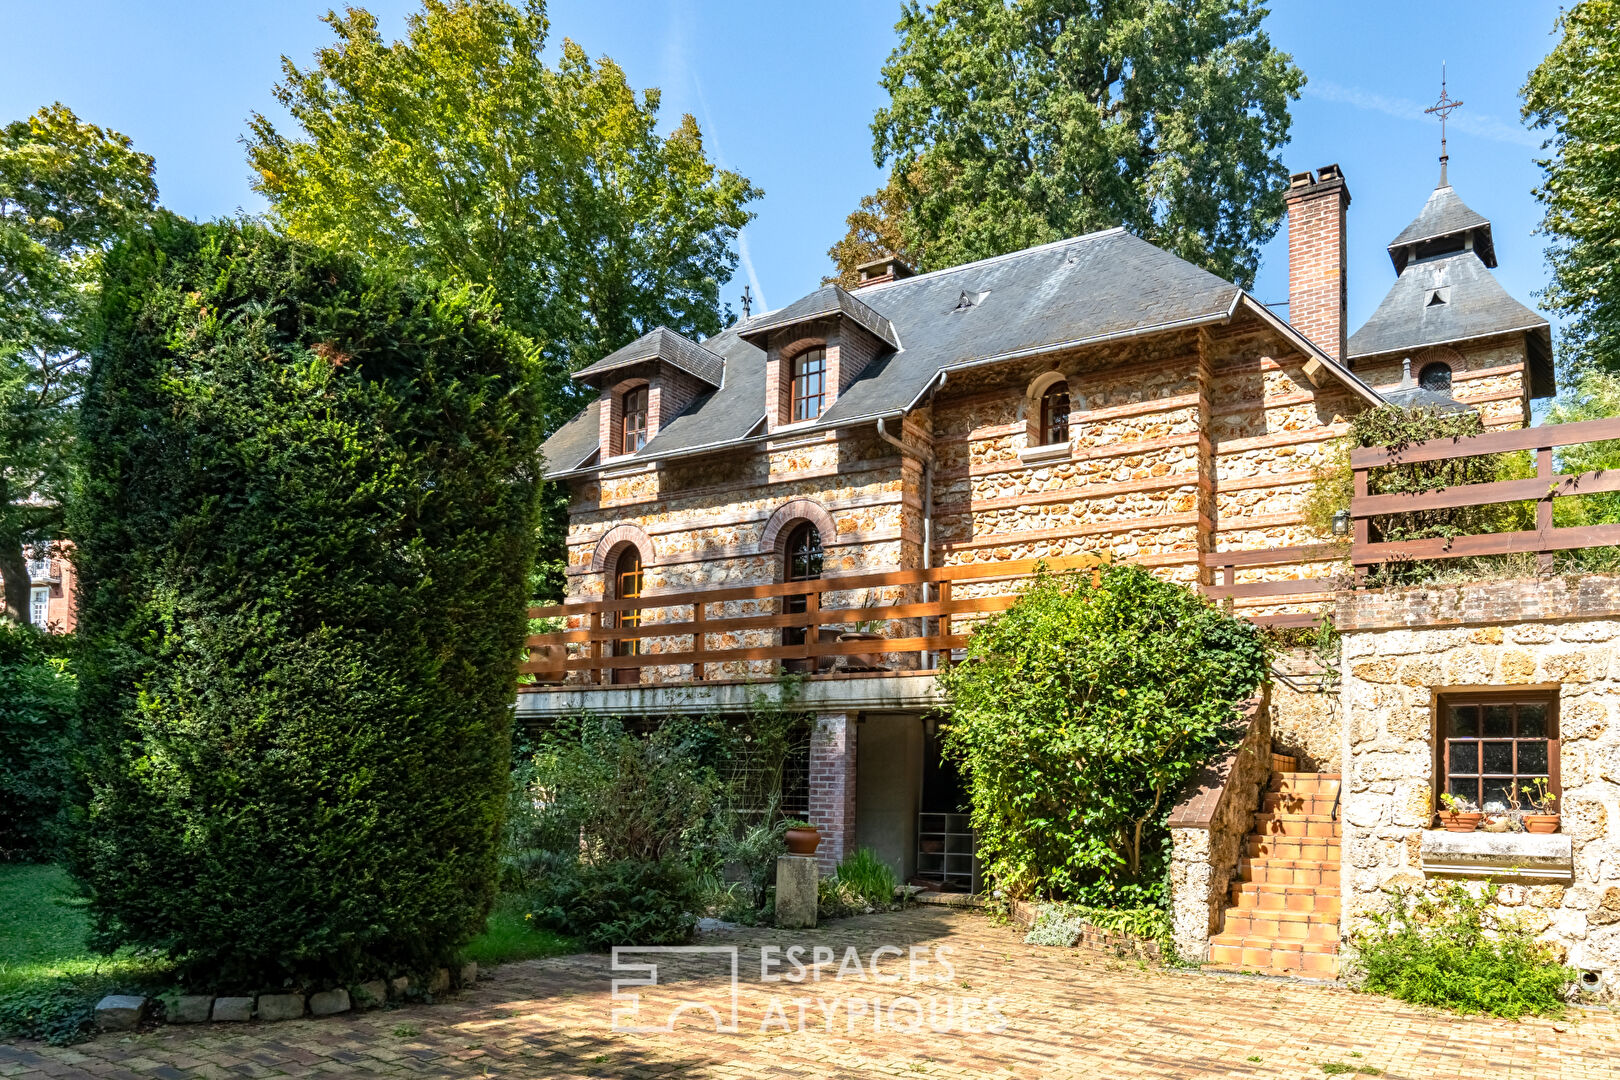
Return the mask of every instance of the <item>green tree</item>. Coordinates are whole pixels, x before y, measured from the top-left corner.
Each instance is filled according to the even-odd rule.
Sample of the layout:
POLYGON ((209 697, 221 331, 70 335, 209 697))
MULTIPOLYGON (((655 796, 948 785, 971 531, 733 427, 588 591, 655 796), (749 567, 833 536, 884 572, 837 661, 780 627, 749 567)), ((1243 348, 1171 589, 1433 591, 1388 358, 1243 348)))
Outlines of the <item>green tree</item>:
POLYGON ((611 59, 592 63, 580 46, 566 39, 555 69, 541 59, 549 27, 541 0, 518 7, 503 0, 424 0, 423 10, 410 16, 406 40, 385 44, 372 14, 358 7, 324 17, 338 38, 305 70, 286 57, 275 95, 301 129, 287 137, 262 113, 251 118, 248 158, 274 217, 294 237, 492 288, 508 324, 533 339, 545 359, 547 430, 572 417, 583 404, 567 375, 661 323, 692 337, 712 335, 724 326, 718 290, 736 268, 736 233, 753 215, 744 207, 762 193, 741 176, 713 166, 690 114, 667 137, 657 134, 658 90, 636 94, 611 59))
POLYGON ((0 576, 4 582, 5 616, 15 620, 27 617, 29 586, 24 547, 49 543, 61 535, 63 502, 69 487, 74 417, 85 374, 88 338, 102 255, 119 231, 151 212, 157 199, 152 157, 134 151, 129 137, 81 121, 60 102, 0 129, 0 576))
POLYGON ((944 0, 928 6, 908 0, 897 26, 901 40, 883 68, 881 82, 891 99, 873 121, 875 161, 892 166, 908 249, 924 252, 924 269, 936 269, 1120 224, 1199 266, 1246 286, 1253 282, 1260 246, 1274 234, 1282 217, 1287 177, 1277 151, 1289 139, 1289 101, 1297 98, 1305 77, 1260 29, 1266 9, 1254 0, 944 0))
MULTIPOLYGON (((1620 372, 1590 370, 1571 388, 1565 390, 1548 413, 1546 424, 1560 424, 1620 417, 1620 372)), ((1555 524, 1559 526, 1594 525, 1620 522, 1620 493, 1610 493, 1559 498, 1554 501, 1555 524)), ((1557 451, 1557 470, 1561 473, 1577 474, 1592 471, 1620 469, 1620 440, 1564 446, 1557 451)))
POLYGON ((1523 115, 1533 128, 1545 130, 1551 156, 1541 161, 1546 180, 1534 191, 1545 208, 1541 230, 1554 239, 1547 253, 1553 276, 1543 295, 1544 306, 1569 318, 1560 335, 1561 366, 1570 378, 1592 369, 1620 371, 1620 188, 1620 72, 1620 0, 1582 0, 1561 13, 1557 22, 1563 38, 1529 77, 1524 89, 1523 115))
POLYGON ((969 641, 967 662, 941 671, 940 682, 951 702, 945 753, 962 763, 972 801, 972 819, 988 874, 1007 894, 1113 905, 1163 902, 1169 840, 1166 822, 1176 795, 1209 756, 1238 737, 1235 707, 1265 680, 1268 656, 1255 626, 1222 612, 1182 585, 1162 581, 1138 566, 1109 566, 1096 573, 1038 574, 1010 609, 978 626, 969 641))
POLYGON ((97 346, 84 398, 79 478, 68 512, 81 583, 79 673, 89 798, 73 847, 75 872, 88 889, 101 943, 163 950, 209 985, 235 987, 331 984, 442 965, 482 926, 492 903, 510 752, 511 707, 526 619, 525 579, 534 558, 540 406, 532 348, 501 323, 488 296, 465 284, 441 287, 244 224, 194 225, 165 217, 108 254, 97 346))

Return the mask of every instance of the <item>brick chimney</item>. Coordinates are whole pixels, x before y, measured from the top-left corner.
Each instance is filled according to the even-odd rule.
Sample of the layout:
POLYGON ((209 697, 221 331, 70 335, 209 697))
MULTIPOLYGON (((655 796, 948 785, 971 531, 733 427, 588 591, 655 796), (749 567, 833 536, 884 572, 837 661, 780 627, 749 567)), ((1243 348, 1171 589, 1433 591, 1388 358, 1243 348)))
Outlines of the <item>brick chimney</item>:
POLYGON ((913 275, 913 270, 905 261, 891 254, 886 254, 879 258, 862 264, 857 267, 858 282, 855 287, 859 288, 909 277, 913 275))
POLYGON ((1342 360, 1345 354, 1347 301, 1345 219, 1351 197, 1338 164, 1293 174, 1286 197, 1288 213, 1289 323, 1336 360, 1342 360))

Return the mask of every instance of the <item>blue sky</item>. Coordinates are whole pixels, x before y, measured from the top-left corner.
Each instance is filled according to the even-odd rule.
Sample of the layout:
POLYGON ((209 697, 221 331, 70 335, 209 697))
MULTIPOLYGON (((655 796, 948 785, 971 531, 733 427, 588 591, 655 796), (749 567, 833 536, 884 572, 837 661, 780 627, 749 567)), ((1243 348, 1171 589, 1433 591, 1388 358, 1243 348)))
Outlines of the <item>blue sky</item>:
MULTIPOLYGON (((1441 4, 1364 0, 1349 4, 1276 0, 1267 28, 1310 77, 1283 160, 1293 170, 1339 162, 1350 186, 1350 300, 1352 329, 1370 314, 1394 276, 1383 246, 1416 214, 1437 179, 1438 126, 1421 111, 1437 97, 1441 60, 1449 63, 1451 94, 1467 102, 1450 123, 1451 179, 1464 200, 1493 221, 1500 278, 1511 293, 1529 304, 1546 279, 1535 199, 1539 137, 1518 123, 1518 91, 1527 73, 1551 46, 1557 0, 1486 0, 1441 4)), ((738 0, 551 0, 553 39, 566 36, 621 63, 636 87, 660 86, 669 125, 687 111, 696 116, 719 160, 753 179, 766 193, 744 238, 745 263, 724 294, 734 304, 745 280, 774 307, 812 290, 829 267, 824 251, 843 231, 843 216, 883 179, 871 156, 870 119, 883 100, 876 77, 895 40, 896 1, 834 0, 791 4, 738 0)), ((284 53, 303 64, 331 35, 317 19, 331 4, 304 0, 72 0, 58 4, 0 0, 0 16, 13 31, 0 40, 0 119, 14 119, 58 99, 88 120, 118 128, 156 157, 163 202, 188 217, 209 217, 263 209, 249 185, 241 138, 252 110, 273 111, 270 93, 284 53)), ((1281 234, 1268 246, 1255 292, 1267 303, 1286 299, 1286 238, 1281 234)), ((415 0, 372 0, 387 35, 398 37, 415 0)))

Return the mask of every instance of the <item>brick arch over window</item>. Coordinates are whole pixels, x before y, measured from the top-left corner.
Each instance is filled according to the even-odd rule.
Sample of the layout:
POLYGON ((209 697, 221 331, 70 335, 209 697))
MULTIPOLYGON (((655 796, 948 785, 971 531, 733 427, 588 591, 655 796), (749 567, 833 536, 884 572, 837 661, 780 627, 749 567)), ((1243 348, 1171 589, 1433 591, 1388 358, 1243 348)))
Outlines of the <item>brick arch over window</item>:
POLYGON ((651 565, 657 560, 651 537, 636 525, 624 524, 610 529, 599 541, 593 553, 590 568, 592 573, 611 572, 619 555, 626 546, 635 546, 641 554, 644 565, 651 565))
POLYGON ((776 555, 778 562, 786 555, 786 545, 794 525, 807 520, 816 527, 822 538, 823 545, 828 544, 836 537, 836 526, 830 514, 821 504, 809 499, 794 499, 784 504, 775 511, 765 525, 760 544, 760 553, 776 555))
MULTIPOLYGON (((1047 391, 1056 384, 1070 382, 1069 375, 1054 369, 1039 374, 1028 386, 1021 408, 1021 417, 1025 421, 1027 445, 1033 447, 1042 444, 1044 437, 1042 429, 1042 400, 1047 391)), ((1077 399, 1072 384, 1069 388, 1072 408, 1077 399)))

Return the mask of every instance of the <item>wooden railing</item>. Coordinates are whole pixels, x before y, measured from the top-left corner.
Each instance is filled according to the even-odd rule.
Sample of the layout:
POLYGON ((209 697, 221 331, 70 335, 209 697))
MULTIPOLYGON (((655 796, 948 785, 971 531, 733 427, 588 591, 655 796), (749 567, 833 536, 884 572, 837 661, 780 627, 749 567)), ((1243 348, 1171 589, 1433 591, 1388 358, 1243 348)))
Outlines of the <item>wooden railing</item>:
MULTIPOLYGON (((1205 595, 1217 600, 1264 599, 1281 606, 1308 602, 1336 592, 1347 584, 1342 575, 1328 575, 1237 583, 1236 578, 1238 571, 1283 566, 1316 565, 1323 568, 1344 559, 1347 550, 1341 545, 1324 543, 1281 547, 1260 550, 1205 553, 1200 557, 1202 564, 1212 570, 1217 580, 1201 589, 1205 595)), ((1321 617, 1320 612, 1294 612, 1245 616, 1257 624, 1283 628, 1316 626, 1321 617)))
POLYGON ((1354 478, 1351 558, 1359 582, 1371 567, 1384 563, 1521 553, 1537 553, 1541 566, 1549 569, 1556 551, 1620 544, 1620 524, 1556 528, 1553 523, 1554 500, 1560 496, 1587 495, 1620 491, 1620 470, 1599 470, 1576 474, 1555 474, 1553 452, 1558 447, 1620 438, 1620 417, 1452 438, 1433 439, 1394 450, 1374 447, 1354 449, 1350 455, 1354 478), (1529 450, 1536 452, 1535 478, 1454 486, 1427 492, 1369 495, 1369 471, 1379 467, 1529 450), (1372 519, 1387 515, 1519 502, 1535 502, 1536 529, 1399 541, 1372 541, 1372 519))
POLYGON ((853 575, 774 584, 648 595, 634 599, 590 602, 531 608, 531 618, 567 618, 568 629, 528 636, 529 659, 519 669, 539 682, 562 682, 569 672, 583 672, 588 683, 614 679, 614 672, 656 668, 686 668, 692 681, 712 678, 715 666, 758 662, 762 667, 793 666, 814 674, 835 657, 916 656, 915 668, 949 663, 951 650, 966 646, 967 634, 954 632, 955 617, 1003 611, 1012 605, 1018 592, 1007 584, 1027 578, 1042 564, 1055 572, 1100 566, 1104 559, 1089 555, 853 575), (829 593, 892 591, 920 589, 925 600, 823 608, 821 599, 829 593), (886 629, 909 620, 922 632, 876 640, 837 640, 833 628, 875 624, 886 629), (740 639, 778 636, 787 630, 803 630, 804 641, 792 644, 740 644, 740 639), (802 612, 783 611, 787 598, 802 598, 802 612), (753 610, 711 615, 715 605, 753 610), (652 622, 650 613, 672 611, 674 617, 652 622))

